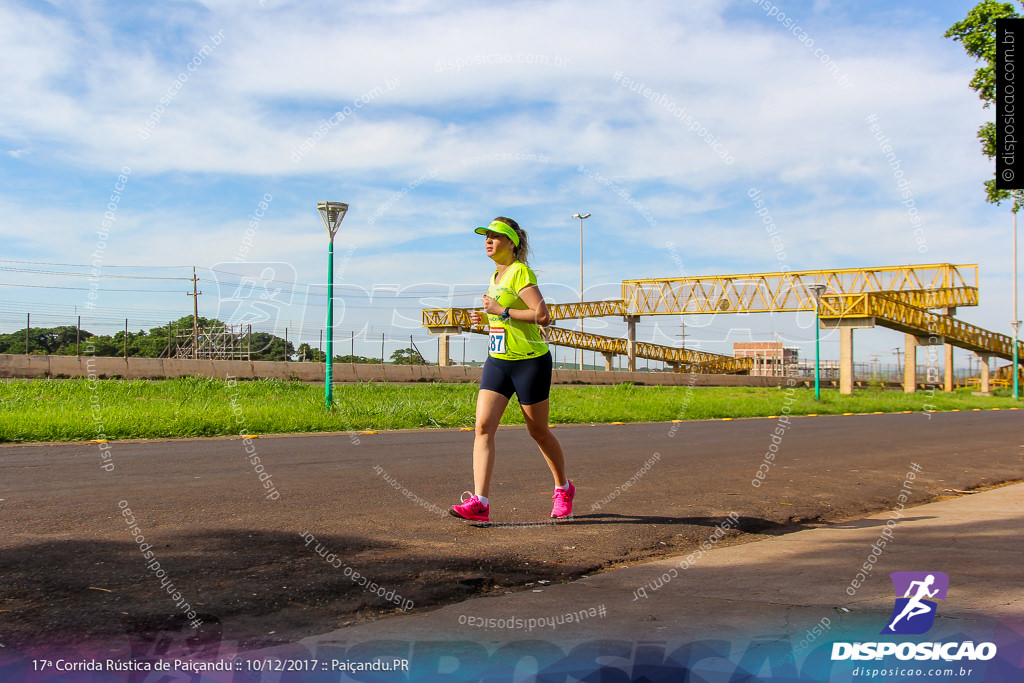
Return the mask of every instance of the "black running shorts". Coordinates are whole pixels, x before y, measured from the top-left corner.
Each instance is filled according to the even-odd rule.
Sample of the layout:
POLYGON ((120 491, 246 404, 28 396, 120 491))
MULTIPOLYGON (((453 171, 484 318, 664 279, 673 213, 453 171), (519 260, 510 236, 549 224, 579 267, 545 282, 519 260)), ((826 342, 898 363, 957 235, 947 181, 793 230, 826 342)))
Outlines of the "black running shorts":
POLYGON ((542 402, 549 398, 553 367, 551 352, 538 357, 520 360, 504 360, 488 356, 483 367, 480 389, 494 391, 510 399, 515 392, 521 405, 530 405, 542 402))

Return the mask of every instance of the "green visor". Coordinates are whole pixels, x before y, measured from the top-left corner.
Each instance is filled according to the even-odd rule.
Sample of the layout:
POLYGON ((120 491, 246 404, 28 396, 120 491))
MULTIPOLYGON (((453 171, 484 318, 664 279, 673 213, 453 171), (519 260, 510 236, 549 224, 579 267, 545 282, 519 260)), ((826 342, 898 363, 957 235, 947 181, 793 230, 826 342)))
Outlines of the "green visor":
POLYGON ((520 238, 514 229, 505 223, 500 221, 493 221, 486 227, 477 227, 474 231, 478 234, 484 235, 488 232, 494 232, 508 237, 517 248, 519 246, 520 238))

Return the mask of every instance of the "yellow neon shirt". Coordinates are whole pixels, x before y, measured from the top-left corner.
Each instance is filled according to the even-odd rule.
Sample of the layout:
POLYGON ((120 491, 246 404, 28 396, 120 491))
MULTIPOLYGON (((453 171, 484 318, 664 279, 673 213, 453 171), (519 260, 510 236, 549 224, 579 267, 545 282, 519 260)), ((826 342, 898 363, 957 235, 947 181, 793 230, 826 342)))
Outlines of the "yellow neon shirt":
MULTIPOLYGON (((502 320, 501 315, 487 314, 490 331, 489 356, 506 360, 519 360, 541 356, 548 351, 548 347, 542 336, 536 323, 510 319, 502 320)), ((497 276, 497 271, 493 274, 486 294, 504 308, 527 311, 528 307, 519 296, 519 292, 526 287, 537 284, 536 274, 526 265, 516 260, 507 268, 499 280, 497 276)))

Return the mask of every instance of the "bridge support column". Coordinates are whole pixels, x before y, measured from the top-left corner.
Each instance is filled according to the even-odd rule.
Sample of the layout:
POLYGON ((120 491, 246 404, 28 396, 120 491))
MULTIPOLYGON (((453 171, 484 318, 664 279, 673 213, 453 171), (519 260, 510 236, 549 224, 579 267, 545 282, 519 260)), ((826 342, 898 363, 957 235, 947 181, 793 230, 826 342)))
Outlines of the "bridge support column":
POLYGON ((627 324, 627 368, 629 372, 636 372, 636 324, 640 316, 633 315, 623 316, 627 324))
MULTIPOLYGON (((953 379, 954 375, 953 370, 954 354, 952 345, 946 342, 945 348, 944 386, 943 389, 946 392, 952 392, 954 388, 953 383, 953 379)), ((957 310, 956 307, 948 307, 942 310, 945 315, 954 316, 957 310)))
POLYGON ((986 355, 978 354, 981 363, 980 376, 980 382, 979 393, 986 395, 990 395, 990 367, 989 362, 990 356, 986 355))
POLYGON ((924 381, 925 385, 938 385, 939 381, 938 367, 932 365, 937 363, 937 353, 936 346, 945 344, 945 337, 936 335, 926 336, 919 336, 906 333, 906 354, 904 370, 904 393, 915 393, 917 388, 916 359, 916 351, 919 346, 928 348, 927 371, 924 381))
POLYGON ((437 326, 427 328, 428 332, 431 336, 438 336, 438 351, 439 365, 443 367, 449 367, 450 335, 457 335, 462 332, 462 328, 455 326, 437 326))
POLYGON ((822 320, 822 328, 840 329, 840 394, 852 394, 855 379, 854 372, 853 330, 858 329, 874 328, 874 318, 856 319, 822 320))
POLYGON ((449 367, 450 336, 446 334, 443 334, 438 337, 438 363, 440 367, 449 367))
POLYGON ((609 372, 613 371, 613 364, 614 354, 610 352, 602 352, 605 362, 605 371, 609 372))
POLYGON ((954 381, 953 364, 954 360, 953 345, 946 343, 945 348, 944 386, 943 388, 944 392, 952 392, 954 389, 954 381))
POLYGON ((853 327, 847 327, 845 326, 840 328, 840 394, 852 394, 854 381, 853 342, 853 327))
POLYGON ((904 377, 903 384, 905 393, 915 393, 917 388, 916 375, 916 351, 918 344, 918 337, 908 333, 905 336, 905 346, 904 377))
POLYGON ((926 337, 918 337, 917 342, 919 346, 923 346, 927 348, 927 357, 926 374, 924 384, 933 392, 940 382, 940 377, 938 365, 939 356, 937 347, 945 344, 945 337, 936 335, 931 335, 926 337))

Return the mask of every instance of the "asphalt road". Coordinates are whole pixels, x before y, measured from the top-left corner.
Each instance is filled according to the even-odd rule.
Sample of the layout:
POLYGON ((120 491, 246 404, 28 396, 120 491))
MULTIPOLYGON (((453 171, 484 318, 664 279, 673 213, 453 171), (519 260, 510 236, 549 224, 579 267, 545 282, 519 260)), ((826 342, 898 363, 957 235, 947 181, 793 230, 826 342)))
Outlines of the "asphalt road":
POLYGON ((149 655, 186 641, 195 653, 224 639, 248 648, 284 642, 407 609, 427 609, 485 592, 518 590, 533 582, 568 580, 618 564, 683 552, 698 545, 732 512, 742 520, 726 541, 737 543, 893 508, 914 462, 919 470, 909 489, 910 505, 937 499, 945 489, 971 489, 1024 478, 1024 413, 1012 411, 793 418, 788 426, 775 419, 557 427, 577 491, 574 520, 550 523, 551 483, 545 464, 523 428, 500 429, 489 527, 448 517, 446 510, 471 483, 471 433, 450 430, 357 434, 111 443, 106 459, 98 444, 4 446, 0 450, 0 645, 27 653, 59 648, 96 654, 149 655), (203 625, 189 628, 186 604, 203 625), (775 460, 765 460, 777 431, 775 460), (760 487, 752 485, 759 468, 765 473, 760 487))

